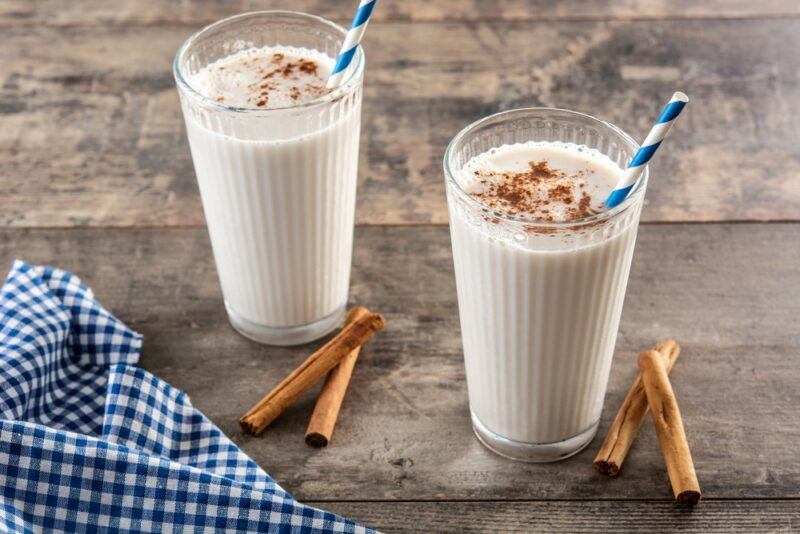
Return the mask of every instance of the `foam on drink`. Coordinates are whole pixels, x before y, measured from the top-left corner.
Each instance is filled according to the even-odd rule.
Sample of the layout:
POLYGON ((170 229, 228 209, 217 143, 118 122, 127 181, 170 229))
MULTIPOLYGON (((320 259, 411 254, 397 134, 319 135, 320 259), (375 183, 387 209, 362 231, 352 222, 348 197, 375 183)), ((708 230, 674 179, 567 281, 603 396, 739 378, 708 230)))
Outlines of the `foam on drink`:
POLYGON ((572 221, 596 214, 603 210, 603 200, 613 188, 621 173, 621 169, 606 156, 595 150, 583 146, 558 142, 530 142, 501 146, 473 157, 463 168, 458 178, 460 184, 468 194, 494 211, 528 221, 566 222, 572 221))
POLYGON ((263 47, 245 49, 220 59, 204 67, 191 77, 190 84, 205 96, 232 107, 259 109, 271 109, 295 106, 317 99, 330 91, 325 86, 334 66, 334 59, 317 50, 295 47, 263 47))

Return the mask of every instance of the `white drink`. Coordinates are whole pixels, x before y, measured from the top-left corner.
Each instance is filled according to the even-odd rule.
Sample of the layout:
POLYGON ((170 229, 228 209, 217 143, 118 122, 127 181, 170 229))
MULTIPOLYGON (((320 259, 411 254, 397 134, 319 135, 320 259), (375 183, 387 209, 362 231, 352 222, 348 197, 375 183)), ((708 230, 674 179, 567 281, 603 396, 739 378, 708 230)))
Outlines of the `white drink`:
POLYGON ((360 122, 360 86, 331 102, 325 85, 334 64, 334 58, 315 49, 287 46, 245 47, 198 68, 186 78, 189 86, 207 99, 236 110, 218 114, 191 112, 184 97, 184 111, 188 136, 225 303, 233 326, 248 337, 274 344, 296 344, 320 337, 340 323, 348 297, 352 250, 360 122))
POLYGON ((569 223, 603 216, 603 201, 623 172, 616 162, 589 147, 557 142, 526 142, 500 146, 469 158, 454 176, 462 192, 450 188, 450 223, 470 406, 476 433, 491 449, 513 458, 537 461, 555 460, 575 453, 591 440, 600 418, 638 225, 638 212, 614 225, 595 223, 575 231, 569 223), (465 193, 475 201, 471 207, 453 195, 465 193), (495 214, 515 219, 506 221, 495 214))

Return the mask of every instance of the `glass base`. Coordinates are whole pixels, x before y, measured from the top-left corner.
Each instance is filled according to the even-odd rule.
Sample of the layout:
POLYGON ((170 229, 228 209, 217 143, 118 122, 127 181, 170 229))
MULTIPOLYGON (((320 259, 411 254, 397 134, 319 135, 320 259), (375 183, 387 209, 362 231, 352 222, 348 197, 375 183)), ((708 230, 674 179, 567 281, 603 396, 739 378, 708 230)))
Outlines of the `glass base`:
POLYGON ((265 344, 277 346, 289 346, 305 344, 323 337, 341 325, 344 321, 346 310, 346 303, 330 314, 314 322, 298 326, 284 327, 271 327, 254 323, 242 317, 237 313, 225 302, 229 320, 234 329, 242 335, 254 341, 265 344))
POLYGON ((491 431, 471 412, 472 423, 474 432, 480 442, 489 449, 499 455, 513 460, 534 463, 542 463, 558 461, 571 457, 579 452, 588 445, 596 433, 599 424, 599 420, 585 430, 574 436, 562 441, 547 443, 529 443, 512 440, 498 435, 491 431))

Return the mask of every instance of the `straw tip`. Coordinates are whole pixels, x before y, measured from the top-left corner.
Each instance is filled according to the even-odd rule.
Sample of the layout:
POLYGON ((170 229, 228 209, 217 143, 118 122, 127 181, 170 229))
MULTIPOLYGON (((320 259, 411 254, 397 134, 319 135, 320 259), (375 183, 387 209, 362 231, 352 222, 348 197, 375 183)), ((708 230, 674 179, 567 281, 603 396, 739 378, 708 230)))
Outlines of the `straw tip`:
POLYGON ((689 97, 684 93, 680 91, 678 91, 673 94, 671 101, 675 102, 676 101, 687 103, 689 102, 689 97))

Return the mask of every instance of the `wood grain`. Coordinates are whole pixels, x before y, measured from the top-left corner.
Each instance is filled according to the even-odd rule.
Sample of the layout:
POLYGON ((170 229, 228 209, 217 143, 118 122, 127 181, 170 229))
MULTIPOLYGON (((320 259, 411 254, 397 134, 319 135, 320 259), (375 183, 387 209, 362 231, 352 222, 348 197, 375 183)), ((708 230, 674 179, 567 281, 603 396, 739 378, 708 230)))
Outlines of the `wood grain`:
MULTIPOLYGON (((800 15, 800 5, 790 0, 705 0, 701 2, 690 0, 627 0, 623 2, 612 0, 486 0, 383 0, 373 16, 375 21, 474 21, 497 20, 526 21, 551 20, 581 20, 687 18, 727 18, 793 16, 800 15)), ((118 0, 112 3, 101 0, 87 0, 64 2, 57 0, 6 0, 0 4, 0 24, 19 25, 73 25, 168 24, 181 23, 199 25, 241 12, 269 9, 287 9, 312 13, 343 22, 350 19, 355 2, 322 0, 224 0, 170 2, 166 0, 118 0)))
POLYGON ((800 529, 799 501, 746 501, 736 500, 719 502, 705 501, 702 507, 692 511, 681 510, 671 503, 655 501, 622 502, 616 501, 544 502, 366 502, 322 502, 315 505, 353 518, 387 533, 398 532, 435 532, 439 533, 496 532, 650 533, 657 532, 706 533, 790 533, 800 529))
POLYGON ((260 439, 242 435, 236 419, 322 343, 294 349, 259 346, 239 336, 227 324, 206 234, 203 229, 139 230, 130 229, 0 230, 0 261, 7 266, 13 257, 56 265, 77 272, 111 310, 145 336, 142 365, 189 394, 197 406, 284 486, 302 499, 481 499, 671 499, 671 494, 661 452, 651 425, 644 427, 627 458, 624 472, 613 480, 598 474, 591 462, 637 369, 635 355, 658 340, 675 336, 684 352, 671 374, 699 477, 709 499, 752 498, 800 498, 800 429, 792 422, 800 420, 800 332, 800 224, 648 225, 641 229, 599 436, 580 455, 558 464, 528 465, 501 459, 480 446, 470 430, 448 230, 444 227, 374 227, 357 229, 351 299, 386 316, 387 327, 364 348, 341 413, 334 445, 322 450, 309 449, 302 441, 317 391, 304 395, 260 439))
MULTIPOLYGON (((679 87, 694 99, 654 163, 646 221, 800 220, 800 131, 794 118, 800 114, 800 56, 791 52, 800 45, 800 20, 712 20, 706 21, 419 23, 376 23, 366 38, 368 65, 362 135, 357 220, 358 224, 413 224, 446 222, 441 160, 446 144, 463 126, 492 112, 529 105, 566 107, 595 114, 642 138, 665 98, 679 87)), ((4 28, 0 57, 0 173, 5 188, 0 200, 0 226, 203 226, 203 216, 170 68, 173 52, 191 32, 191 27, 162 26, 143 28, 4 28)))

